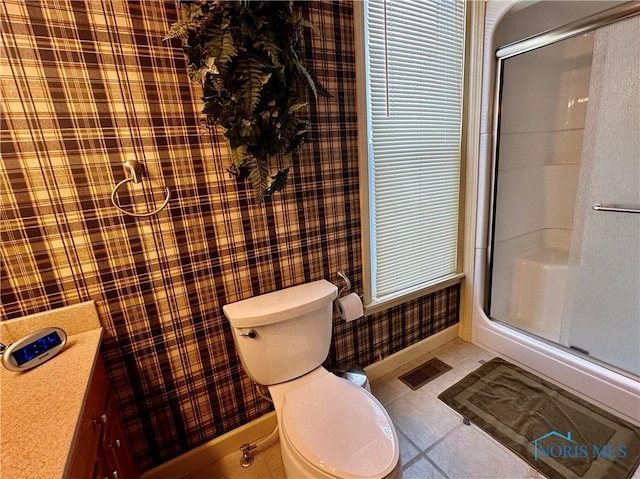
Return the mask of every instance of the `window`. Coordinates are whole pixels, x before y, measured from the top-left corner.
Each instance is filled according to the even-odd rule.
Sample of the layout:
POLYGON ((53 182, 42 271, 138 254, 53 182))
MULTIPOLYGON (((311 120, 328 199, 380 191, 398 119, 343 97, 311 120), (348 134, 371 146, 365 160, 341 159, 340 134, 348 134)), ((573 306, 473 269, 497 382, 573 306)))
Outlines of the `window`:
POLYGON ((369 275, 365 274, 365 301, 370 312, 428 292, 438 283, 458 281, 458 242, 464 66, 465 2, 451 0, 367 0, 363 3, 355 2, 358 15, 355 20, 363 26, 362 43, 359 47, 359 111, 366 111, 359 123, 363 192, 363 228, 365 239, 365 266, 370 265, 369 275))

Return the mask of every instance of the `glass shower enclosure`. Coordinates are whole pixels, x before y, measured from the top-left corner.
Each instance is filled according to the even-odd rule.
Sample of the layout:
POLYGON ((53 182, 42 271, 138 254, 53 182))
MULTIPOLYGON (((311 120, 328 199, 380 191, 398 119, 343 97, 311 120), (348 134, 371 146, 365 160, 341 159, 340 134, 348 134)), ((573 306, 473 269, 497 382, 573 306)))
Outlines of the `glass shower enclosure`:
POLYGON ((555 30, 501 48, 497 54, 499 64, 496 99, 494 196, 488 288, 485 309, 489 317, 627 374, 640 376, 640 93, 640 3, 623 5, 555 30))

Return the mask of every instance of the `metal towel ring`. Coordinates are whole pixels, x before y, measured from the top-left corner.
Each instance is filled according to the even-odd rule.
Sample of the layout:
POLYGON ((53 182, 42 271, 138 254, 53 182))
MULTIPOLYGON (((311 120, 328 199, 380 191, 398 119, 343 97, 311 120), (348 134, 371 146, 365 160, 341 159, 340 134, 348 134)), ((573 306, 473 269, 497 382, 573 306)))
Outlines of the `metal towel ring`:
POLYGON ((131 177, 123 180, 117 184, 111 194, 111 201, 115 208, 124 213, 130 216, 137 217, 149 217, 157 214, 166 207, 170 199, 171 194, 169 188, 166 188, 166 197, 163 203, 156 210, 146 213, 136 213, 128 211, 121 207, 117 200, 117 193, 120 188, 129 182, 140 183, 144 174, 144 168, 142 164, 136 160, 128 160, 124 162, 124 167, 127 172, 131 174, 131 177))

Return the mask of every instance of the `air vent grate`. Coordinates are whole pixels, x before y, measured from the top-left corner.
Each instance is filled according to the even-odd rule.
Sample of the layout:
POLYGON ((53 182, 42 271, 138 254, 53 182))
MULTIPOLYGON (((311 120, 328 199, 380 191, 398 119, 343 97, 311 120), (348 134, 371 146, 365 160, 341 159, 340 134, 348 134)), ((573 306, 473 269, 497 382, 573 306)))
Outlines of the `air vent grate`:
POLYGON ((452 369, 453 368, 437 358, 433 358, 408 372, 397 378, 413 390, 416 390, 439 376, 452 369))

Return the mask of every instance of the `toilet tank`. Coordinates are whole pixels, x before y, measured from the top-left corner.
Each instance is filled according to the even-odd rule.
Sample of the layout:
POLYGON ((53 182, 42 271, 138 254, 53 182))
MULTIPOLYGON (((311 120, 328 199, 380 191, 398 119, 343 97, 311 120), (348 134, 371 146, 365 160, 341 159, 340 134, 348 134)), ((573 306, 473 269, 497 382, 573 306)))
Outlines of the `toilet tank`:
POLYGON ((223 310, 232 327, 233 337, 242 363, 247 373, 253 381, 263 385, 271 385, 287 381, 303 375, 322 364, 329 352, 332 330, 332 315, 333 301, 337 295, 337 287, 325 280, 320 280, 261 295, 223 306, 223 310))

